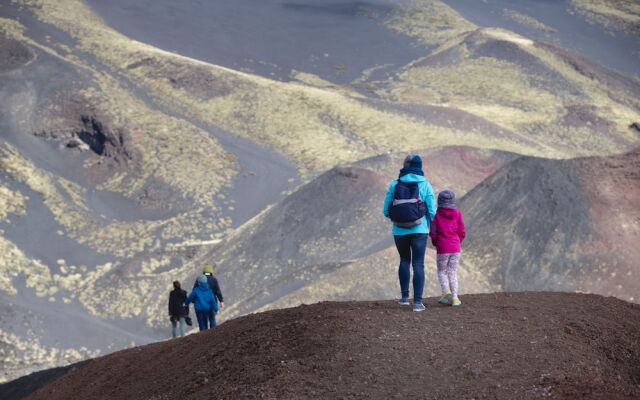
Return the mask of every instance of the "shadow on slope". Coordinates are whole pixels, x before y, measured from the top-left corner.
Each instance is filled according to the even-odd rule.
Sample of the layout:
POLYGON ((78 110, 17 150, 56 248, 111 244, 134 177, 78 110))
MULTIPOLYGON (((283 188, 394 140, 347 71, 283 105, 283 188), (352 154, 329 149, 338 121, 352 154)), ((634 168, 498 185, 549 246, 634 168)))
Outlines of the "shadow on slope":
POLYGON ((640 354, 640 346, 635 339, 640 331, 640 307, 620 300, 591 295, 551 293, 463 295, 463 307, 456 309, 436 305, 436 299, 429 299, 427 312, 417 313, 391 302, 324 303, 251 315, 225 323, 215 330, 177 340, 126 350, 96 359, 31 395, 29 399, 67 399, 182 398, 186 399, 217 398, 364 398, 381 399, 399 395, 408 398, 440 399, 449 396, 504 399, 523 398, 637 398, 640 394, 640 370, 636 362, 640 354))
POLYGON ((484 277, 504 291, 531 290, 583 291, 615 296, 637 302, 640 298, 639 265, 640 251, 637 245, 640 234, 640 150, 626 154, 609 157, 597 157, 558 161, 527 157, 516 160, 476 187, 461 202, 468 233, 464 248, 463 265, 484 277))
POLYGON ((332 169, 302 187, 279 203, 265 211, 236 231, 206 258, 213 259, 219 264, 218 277, 225 285, 235 304, 226 311, 234 315, 242 314, 254 310, 334 269, 346 260, 357 258, 360 254, 375 251, 379 240, 384 237, 388 229, 380 209, 388 182, 382 175, 364 168, 352 166, 340 166, 332 169))

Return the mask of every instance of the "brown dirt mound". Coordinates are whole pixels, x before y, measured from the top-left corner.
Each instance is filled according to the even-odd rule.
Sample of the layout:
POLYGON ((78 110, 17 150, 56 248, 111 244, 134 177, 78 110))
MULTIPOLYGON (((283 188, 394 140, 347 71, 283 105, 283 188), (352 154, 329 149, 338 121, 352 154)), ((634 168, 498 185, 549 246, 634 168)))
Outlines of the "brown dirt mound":
POLYGON ((467 229, 467 238, 463 246, 462 264, 501 291, 539 290, 548 291, 576 291, 610 295, 634 302, 640 301, 640 281, 636 278, 640 273, 640 247, 632 245, 640 240, 640 151, 636 150, 627 154, 605 157, 594 157, 566 160, 553 160, 523 157, 512 162, 469 192, 460 202, 467 229))
POLYGON ((410 398, 439 399, 451 396, 458 398, 524 399, 535 398, 638 398, 640 394, 640 306, 615 299, 593 295, 529 292, 462 296, 463 306, 455 309, 437 304, 435 299, 429 299, 427 312, 415 313, 390 301, 370 302, 324 303, 256 314, 229 321, 215 330, 180 339, 122 351, 94 360, 33 394, 29 399, 137 399, 280 398, 293 399, 316 398, 410 398))

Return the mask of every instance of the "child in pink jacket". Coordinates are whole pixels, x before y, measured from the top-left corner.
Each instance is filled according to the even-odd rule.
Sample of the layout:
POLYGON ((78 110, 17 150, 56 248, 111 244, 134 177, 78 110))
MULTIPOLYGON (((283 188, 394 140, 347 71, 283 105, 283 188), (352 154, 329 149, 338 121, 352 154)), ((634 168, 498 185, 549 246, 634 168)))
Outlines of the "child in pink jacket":
POLYGON ((435 217, 432 222, 430 233, 433 245, 437 248, 437 269, 439 282, 442 290, 442 295, 439 302, 443 304, 450 304, 453 306, 460 306, 461 302, 458 297, 458 287, 457 270, 460 258, 461 244, 465 237, 465 227, 462 215, 456 207, 455 193, 450 190, 444 190, 438 194, 438 208, 435 217))

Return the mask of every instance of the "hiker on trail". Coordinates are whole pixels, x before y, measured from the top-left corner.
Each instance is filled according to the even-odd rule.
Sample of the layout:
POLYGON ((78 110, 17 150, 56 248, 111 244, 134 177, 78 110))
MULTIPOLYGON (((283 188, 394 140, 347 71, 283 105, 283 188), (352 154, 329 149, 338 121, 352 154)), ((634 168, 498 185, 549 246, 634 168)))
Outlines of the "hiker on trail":
POLYGON ((437 270, 439 282, 442 290, 442 295, 439 302, 443 304, 450 304, 453 306, 460 306, 461 302, 458 297, 458 284, 457 271, 460 258, 461 248, 461 244, 464 239, 466 234, 465 227, 461 212, 456 208, 456 202, 455 193, 450 190, 444 190, 438 194, 438 207, 435 218, 434 218, 430 235, 433 243, 437 250, 437 270))
MULTIPOLYGON (((220 309, 224 308, 223 297, 217 279, 213 275, 213 266, 206 264, 203 268, 202 273, 207 277, 207 281, 209 286, 217 300, 219 304, 220 309)), ((198 282, 196 281, 193 286, 194 288, 197 286, 198 282)))
POLYGON ((169 299, 168 308, 170 319, 172 326, 172 337, 176 338, 177 334, 176 330, 179 323, 179 335, 184 337, 185 329, 185 322, 188 315, 188 309, 184 305, 188 293, 180 287, 180 281, 174 281, 173 284, 174 289, 170 292, 169 299))
POLYGON ((425 179, 422 167, 422 161, 419 155, 408 155, 400 172, 398 179, 392 181, 386 194, 383 209, 384 215, 393 221, 392 233, 400 257, 399 276, 401 292, 400 305, 410 305, 409 299, 410 265, 413 265, 413 311, 419 312, 426 309, 422 301, 425 280, 424 271, 424 260, 430 223, 436 212, 435 197, 431 184, 425 179))
POLYGON ((204 275, 200 275, 197 279, 197 285, 188 296, 184 304, 187 305, 193 301, 200 331, 212 329, 216 326, 215 316, 219 309, 218 304, 214 295, 207 282, 207 277, 204 275))

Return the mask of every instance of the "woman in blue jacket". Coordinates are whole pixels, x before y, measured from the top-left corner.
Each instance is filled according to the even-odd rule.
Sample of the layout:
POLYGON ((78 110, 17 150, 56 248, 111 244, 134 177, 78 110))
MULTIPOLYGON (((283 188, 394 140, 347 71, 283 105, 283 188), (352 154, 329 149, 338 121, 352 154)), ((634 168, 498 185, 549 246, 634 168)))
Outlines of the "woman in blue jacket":
POLYGON ((216 327, 215 315, 219 310, 217 302, 213 293, 208 284, 207 277, 204 275, 200 275, 197 279, 197 286, 194 288, 185 301, 185 306, 193 301, 200 331, 201 331, 216 327))
POLYGON ((420 156, 416 155, 410 155, 405 158, 403 167, 400 171, 398 179, 392 181, 386 194, 383 209, 384 215, 394 223, 392 232, 396 246, 400 256, 399 275, 401 294, 399 305, 409 305, 410 264, 413 266, 413 284, 414 294, 413 311, 424 311, 425 307, 422 301, 425 280, 424 275, 424 259, 431 220, 434 218, 437 210, 434 193, 431 184, 425 179, 420 156), (400 221, 403 213, 419 217, 400 221))

